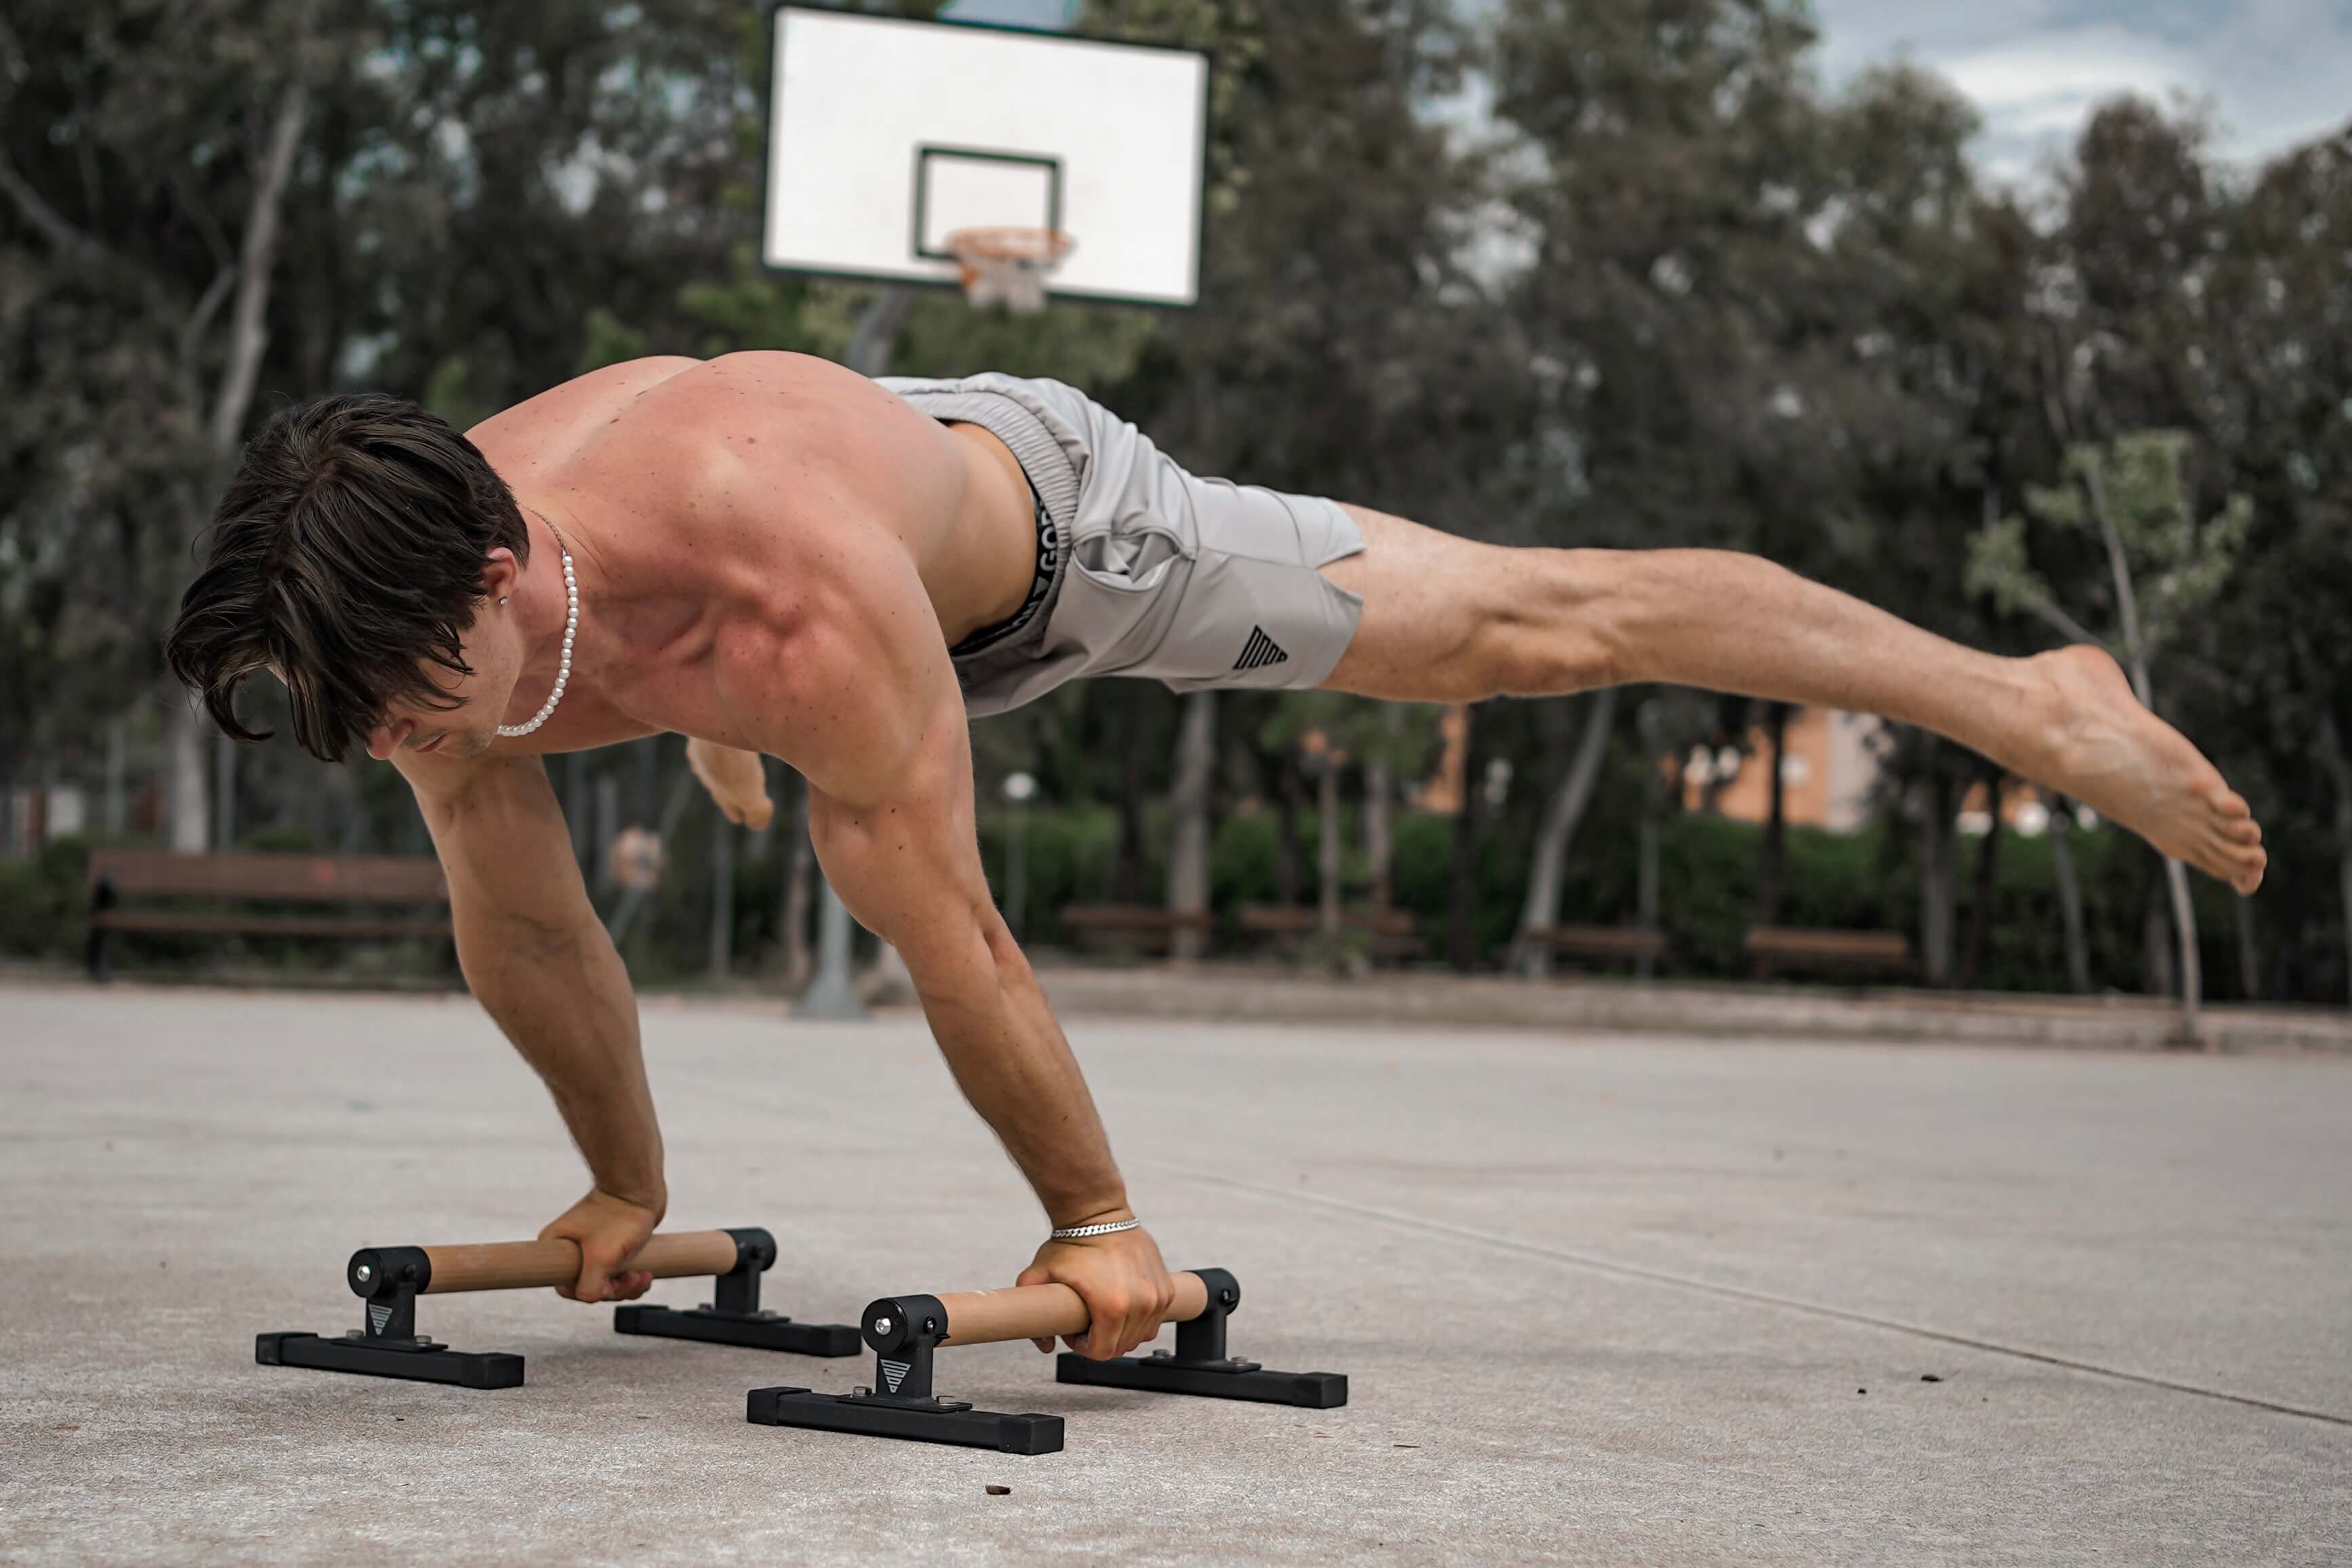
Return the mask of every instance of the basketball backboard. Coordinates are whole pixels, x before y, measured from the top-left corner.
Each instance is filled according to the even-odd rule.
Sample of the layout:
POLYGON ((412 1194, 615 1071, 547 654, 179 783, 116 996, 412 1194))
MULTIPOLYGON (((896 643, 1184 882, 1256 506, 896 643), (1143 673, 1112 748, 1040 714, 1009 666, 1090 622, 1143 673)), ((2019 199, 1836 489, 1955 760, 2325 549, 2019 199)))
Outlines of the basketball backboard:
POLYGON ((1049 284, 1055 296, 1183 307, 1197 301, 1204 187, 1208 58, 1198 52, 965 23, 922 21, 785 5, 774 10, 763 259, 775 269, 891 281, 955 285, 960 276, 945 238, 966 228, 1025 227, 1063 231, 1076 242, 1049 284))

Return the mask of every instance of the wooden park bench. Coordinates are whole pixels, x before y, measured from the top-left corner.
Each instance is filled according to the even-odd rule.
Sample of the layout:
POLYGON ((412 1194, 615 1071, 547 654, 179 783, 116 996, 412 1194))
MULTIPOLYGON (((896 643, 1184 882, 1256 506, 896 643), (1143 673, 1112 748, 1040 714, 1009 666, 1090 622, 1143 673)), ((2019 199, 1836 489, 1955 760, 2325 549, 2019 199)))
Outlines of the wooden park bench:
POLYGON ((183 854, 159 851, 100 848, 90 853, 88 877, 93 894, 87 957, 91 977, 103 981, 111 973, 110 937, 119 931, 372 939, 451 938, 446 886, 438 861, 432 857, 348 857, 268 853, 183 854), (373 912, 332 916, 257 911, 252 904, 376 906, 373 912), (123 908, 125 900, 172 900, 163 907, 123 908), (384 913, 384 906, 411 908, 404 916, 384 913), (431 916, 414 911, 415 906, 435 906, 431 916))
POLYGON ((1646 928, 1570 924, 1539 929, 1528 933, 1528 939, 1562 956, 1598 961, 1653 964, 1666 954, 1668 939, 1664 931, 1646 928))
MULTIPOLYGON (((1368 953, 1375 960, 1394 960, 1419 956, 1427 947, 1410 911, 1391 907, 1359 906, 1342 909, 1340 921, 1342 934, 1365 938, 1368 953)), ((1306 938, 1321 928, 1321 912, 1317 907, 1301 905, 1245 905, 1239 910, 1238 921, 1244 932, 1272 939, 1271 945, 1286 954, 1298 951, 1306 938)))
POLYGON ((1908 938, 1900 932, 1865 930, 1812 929, 1759 926, 1747 931, 1746 950, 1756 962, 1757 978, 1768 978, 1780 968, 1847 972, 1862 971, 1909 974, 1916 968, 1908 938))
POLYGON ((1149 952, 1164 955, 1172 952, 1177 932, 1188 930, 1206 934, 1213 930, 1214 917, 1207 912, 1180 912, 1155 906, 1118 904, 1071 904, 1060 910, 1063 926, 1078 946, 1087 951, 1136 954, 1149 952))

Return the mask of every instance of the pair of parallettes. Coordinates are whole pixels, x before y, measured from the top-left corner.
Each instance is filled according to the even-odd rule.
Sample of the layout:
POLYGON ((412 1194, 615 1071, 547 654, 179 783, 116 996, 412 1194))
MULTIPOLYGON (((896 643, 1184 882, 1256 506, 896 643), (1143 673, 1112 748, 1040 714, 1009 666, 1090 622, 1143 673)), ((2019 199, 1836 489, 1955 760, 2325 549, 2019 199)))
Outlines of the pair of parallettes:
MULTIPOLYGON (((1088 1311, 1077 1292, 1058 1283, 950 1294, 886 1296, 867 1305, 858 1325, 801 1323, 760 1306, 760 1277, 777 1261, 776 1243, 763 1228, 656 1234, 625 1267, 659 1279, 712 1276, 713 1300, 690 1310, 633 1302, 614 1309, 615 1331, 828 1357, 855 1356, 862 1343, 876 1354, 874 1383, 837 1395, 790 1385, 751 1389, 746 1403, 751 1423, 1045 1454, 1064 1448, 1064 1422, 1058 1415, 986 1412, 933 1392, 933 1354, 938 1348, 1084 1333, 1088 1311)), ((422 1295, 562 1286, 579 1278, 581 1252, 572 1240, 361 1248, 347 1262, 346 1283, 363 1301, 362 1327, 338 1337, 274 1331, 257 1336, 257 1363, 495 1389, 522 1384, 525 1361, 514 1353, 457 1352, 418 1332, 415 1300, 422 1295)), ((1056 1357, 1057 1382, 1328 1409, 1347 1403, 1344 1374, 1276 1372, 1227 1354, 1225 1322, 1241 1300, 1237 1281, 1224 1269, 1206 1268, 1174 1274, 1176 1349, 1099 1362, 1066 1351, 1056 1357)))

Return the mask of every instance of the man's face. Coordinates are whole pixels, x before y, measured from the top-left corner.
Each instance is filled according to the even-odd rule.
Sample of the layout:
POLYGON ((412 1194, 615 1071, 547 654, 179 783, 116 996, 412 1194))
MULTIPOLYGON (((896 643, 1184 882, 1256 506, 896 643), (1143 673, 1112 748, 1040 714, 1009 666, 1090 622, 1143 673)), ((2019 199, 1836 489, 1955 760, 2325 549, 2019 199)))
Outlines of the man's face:
POLYGON ((473 671, 464 676, 429 660, 419 661, 424 679, 446 700, 441 704, 415 700, 394 701, 366 737, 370 755, 386 762, 401 752, 463 758, 478 757, 488 752, 520 676, 523 658, 518 616, 509 613, 505 603, 520 575, 520 563, 502 547, 493 552, 484 564, 483 590, 473 621, 460 638, 460 660, 473 671))
POLYGON ((415 700, 394 703, 366 738, 370 755, 387 762, 400 752, 462 758, 478 757, 489 750, 520 676, 520 657, 509 624, 495 616, 479 616, 461 641, 461 658, 474 672, 462 676, 429 660, 420 664, 425 678, 452 703, 446 707, 415 700))

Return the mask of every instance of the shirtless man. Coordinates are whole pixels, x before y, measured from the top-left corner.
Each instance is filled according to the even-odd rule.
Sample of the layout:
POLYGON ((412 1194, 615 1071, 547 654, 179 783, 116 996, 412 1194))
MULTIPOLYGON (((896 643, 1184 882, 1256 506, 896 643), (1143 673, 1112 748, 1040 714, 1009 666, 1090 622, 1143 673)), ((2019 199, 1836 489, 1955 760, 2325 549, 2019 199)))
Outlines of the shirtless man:
POLYGON ((1122 1355, 1155 1332, 1171 1296, 1161 1257, 1139 1226, 1078 1066, 987 888, 977 849, 967 716, 1003 710, 1080 675, 1152 676, 1174 687, 1329 688, 1381 699, 1443 703, 1655 680, 1878 714, 1936 731, 2121 823, 2243 893, 2261 882, 2265 857, 2248 807, 2189 742, 2138 705, 2113 659, 2079 647, 2019 661, 1965 649, 1755 557, 1704 551, 1507 550, 1361 508, 1192 478, 1121 420, 1061 384, 984 375, 960 382, 869 381, 820 359, 765 353, 625 363, 572 381, 488 420, 465 438, 415 405, 382 396, 332 396, 276 415, 245 452, 169 642, 171 665, 233 735, 238 685, 267 671, 287 686, 299 742, 331 761, 359 742, 410 780, 447 875, 460 961, 473 992, 548 1085, 593 1178, 591 1192, 543 1231, 581 1244, 580 1300, 629 1300, 651 1282, 625 1263, 664 1215, 668 1195, 629 980, 585 893, 541 757, 674 731, 731 817, 765 819, 758 754, 780 756, 810 781, 810 828, 825 876, 860 921, 898 948, 951 1073, 1032 1185, 1053 1227, 1111 1229, 1042 1246, 1019 1282, 1065 1281, 1089 1303, 1088 1355, 1122 1355))

